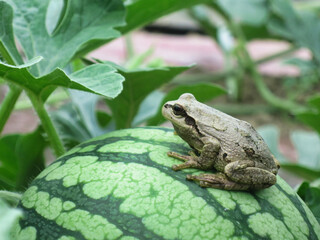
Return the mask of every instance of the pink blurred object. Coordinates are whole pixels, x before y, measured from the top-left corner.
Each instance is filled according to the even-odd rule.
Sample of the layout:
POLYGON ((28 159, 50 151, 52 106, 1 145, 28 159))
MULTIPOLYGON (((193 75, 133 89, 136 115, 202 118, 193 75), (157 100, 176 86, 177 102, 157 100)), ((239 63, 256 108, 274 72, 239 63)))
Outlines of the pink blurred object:
MULTIPOLYGON (((197 35, 193 34, 180 36, 169 35, 141 32, 134 32, 131 36, 135 53, 140 54, 151 48, 154 48, 153 58, 161 58, 169 65, 183 66, 195 63, 204 71, 217 71, 223 69, 224 62, 224 58, 222 53, 218 46, 210 37, 197 35)), ((121 65, 126 61, 126 48, 124 38, 120 38, 109 43, 90 53, 89 57, 112 61, 121 65)), ((286 42, 271 41, 254 41, 248 44, 249 51, 253 58, 257 60, 285 50, 290 47, 286 42)), ((281 59, 276 59, 260 65, 259 68, 262 74, 272 76, 295 76, 299 74, 299 70, 293 66, 285 65, 281 59)), ((310 54, 307 49, 302 49, 294 53, 295 58, 310 59, 310 54)))

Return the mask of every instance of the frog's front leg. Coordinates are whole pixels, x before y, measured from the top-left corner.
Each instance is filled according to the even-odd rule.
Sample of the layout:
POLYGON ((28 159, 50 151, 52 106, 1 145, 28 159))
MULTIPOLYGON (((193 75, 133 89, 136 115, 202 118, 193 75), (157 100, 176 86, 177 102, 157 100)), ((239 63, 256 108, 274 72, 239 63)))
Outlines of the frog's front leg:
POLYGON ((194 153, 188 153, 191 155, 182 155, 175 152, 167 152, 168 156, 184 161, 184 163, 177 165, 173 165, 172 168, 176 171, 188 168, 195 168, 204 170, 211 169, 213 168, 214 162, 218 154, 220 148, 220 144, 218 140, 215 138, 210 137, 212 138, 202 138, 201 140, 203 141, 204 145, 200 153, 200 156, 198 156, 194 153))

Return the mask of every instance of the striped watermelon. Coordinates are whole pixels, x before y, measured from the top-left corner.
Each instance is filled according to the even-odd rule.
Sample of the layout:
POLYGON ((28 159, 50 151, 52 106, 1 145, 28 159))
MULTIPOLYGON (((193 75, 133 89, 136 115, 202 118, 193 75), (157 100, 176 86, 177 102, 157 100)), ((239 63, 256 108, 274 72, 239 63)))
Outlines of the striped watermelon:
POLYGON ((20 206, 25 211, 25 216, 14 229, 13 239, 52 239, 56 240, 77 239, 119 239, 123 240, 142 239, 278 239, 320 239, 320 227, 312 213, 291 188, 279 177, 277 184, 267 189, 253 193, 227 191, 201 188, 196 183, 185 180, 186 173, 196 173, 196 170, 190 169, 178 172, 171 171, 171 166, 180 162, 167 156, 166 153, 171 150, 187 154, 189 147, 177 136, 173 135, 172 130, 164 128, 136 128, 112 132, 103 136, 81 144, 60 158, 43 171, 32 183, 23 196, 20 206))

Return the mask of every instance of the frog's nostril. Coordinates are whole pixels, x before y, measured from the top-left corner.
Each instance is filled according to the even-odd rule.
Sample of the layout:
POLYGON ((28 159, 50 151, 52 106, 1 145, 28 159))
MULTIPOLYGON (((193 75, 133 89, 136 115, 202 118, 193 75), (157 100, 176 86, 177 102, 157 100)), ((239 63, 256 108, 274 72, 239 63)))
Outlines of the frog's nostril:
POLYGON ((165 104, 164 107, 166 108, 168 108, 172 105, 168 104, 165 104))

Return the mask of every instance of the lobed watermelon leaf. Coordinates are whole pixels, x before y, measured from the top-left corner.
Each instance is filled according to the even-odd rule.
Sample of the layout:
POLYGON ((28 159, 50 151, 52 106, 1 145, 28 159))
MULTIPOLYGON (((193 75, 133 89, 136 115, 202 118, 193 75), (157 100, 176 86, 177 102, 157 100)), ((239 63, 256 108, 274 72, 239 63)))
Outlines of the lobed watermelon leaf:
POLYGON ((52 72, 46 75, 39 77, 35 77, 26 69, 35 65, 41 61, 42 57, 37 57, 22 65, 15 66, 4 63, 0 63, 0 77, 4 77, 8 81, 17 84, 25 89, 34 93, 42 98, 42 100, 46 100, 55 88, 59 86, 71 88, 98 94, 112 98, 116 97, 122 91, 122 83, 124 79, 120 74, 116 73, 116 69, 106 64, 97 64, 86 67, 69 75, 61 69, 57 68, 52 72))
POLYGON ((13 16, 13 11, 10 5, 9 6, 6 2, 0 1, 0 26, 1 24, 0 31, 0 52, 5 59, 11 59, 11 64, 15 63, 18 64, 23 64, 23 61, 16 47, 14 40, 14 35, 12 26, 13 16))
POLYGON ((60 20, 53 34, 49 33, 46 27, 46 16, 51 11, 47 11, 49 4, 54 1, 46 0, 30 0, 21 2, 17 0, 8 1, 14 9, 14 16, 13 27, 15 35, 20 43, 28 59, 38 56, 42 56, 44 60, 30 70, 34 76, 41 76, 49 73, 58 67, 64 67, 73 57, 79 48, 88 42, 95 39, 100 39, 109 40, 120 36, 120 33, 113 28, 124 25, 125 10, 122 1, 114 0, 98 1, 100 0, 68 1, 64 1, 64 7, 61 13, 60 20))
POLYGON ((113 98, 121 92, 123 77, 116 73, 113 68, 104 64, 99 64, 87 67, 69 75, 59 68, 65 67, 70 60, 74 57, 78 49, 86 43, 95 39, 101 39, 108 40, 120 36, 120 33, 113 28, 124 24, 124 8, 122 2, 117 0, 99 1, 64 1, 64 7, 61 11, 61 18, 53 32, 49 32, 45 23, 47 11, 50 3, 55 2, 48 0, 41 1, 37 0, 31 0, 22 2, 13 0, 8 2, 10 6, 1 1, 2 13, 7 9, 8 13, 1 15, 3 21, 8 25, 1 30, 9 36, 0 38, 2 44, 0 49, 3 52, 8 52, 20 66, 15 66, 3 63, 0 64, 0 71, 5 79, 19 85, 23 88, 32 92, 46 100, 55 88, 59 86, 67 87, 90 92, 113 98), (13 22, 13 31, 15 36, 21 44, 27 59, 33 59, 28 62, 28 66, 22 65, 16 51, 12 29, 12 20, 13 22), (14 18, 12 18, 12 11, 11 7, 14 9, 14 18), (34 59, 38 60, 36 63, 34 59))

